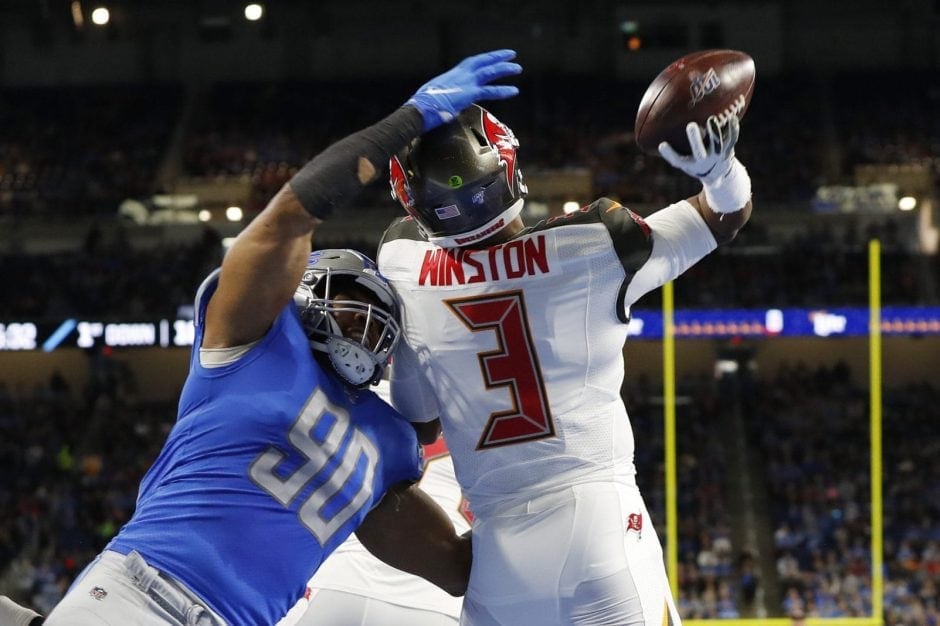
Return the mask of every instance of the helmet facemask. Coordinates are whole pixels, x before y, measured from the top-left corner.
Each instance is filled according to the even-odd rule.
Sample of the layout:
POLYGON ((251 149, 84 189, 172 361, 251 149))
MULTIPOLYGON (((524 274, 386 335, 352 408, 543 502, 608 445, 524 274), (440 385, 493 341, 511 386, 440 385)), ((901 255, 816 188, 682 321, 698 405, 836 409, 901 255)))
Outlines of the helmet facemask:
POLYGON ((367 258, 351 251, 321 251, 316 261, 309 265, 295 292, 294 300, 311 347, 316 352, 325 356, 329 364, 343 380, 355 387, 366 387, 379 381, 400 337, 399 309, 397 298, 367 258), (338 320, 353 317, 362 319, 361 337, 358 329, 348 337, 338 320), (336 300, 338 294, 349 296, 355 291, 365 291, 381 304, 376 304, 357 299, 336 300), (360 271, 348 265, 366 265, 360 271), (335 252, 341 254, 331 259, 330 254, 335 252))

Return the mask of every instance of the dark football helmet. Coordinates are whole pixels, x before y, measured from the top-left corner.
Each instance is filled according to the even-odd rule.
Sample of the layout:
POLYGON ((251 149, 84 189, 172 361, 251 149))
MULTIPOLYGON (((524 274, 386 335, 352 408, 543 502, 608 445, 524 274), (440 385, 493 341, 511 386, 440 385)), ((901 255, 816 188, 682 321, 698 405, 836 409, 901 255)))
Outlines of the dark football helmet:
POLYGON ((453 122, 440 126, 417 139, 390 160, 390 179, 392 195, 418 223, 430 243, 448 247, 467 245, 485 239, 509 223, 520 214, 527 189, 516 161, 518 141, 510 129, 482 107, 473 105, 461 113, 453 122))
POLYGON ((348 383, 359 388, 378 383, 400 337, 401 306, 397 297, 372 260, 354 250, 328 249, 313 252, 309 257, 302 279, 295 292, 294 299, 312 349, 325 355, 333 369, 348 383), (357 313, 365 316, 365 325, 361 338, 345 336, 335 317, 339 312, 357 313), (355 300, 334 301, 335 295, 350 285, 367 290, 382 306, 355 300), (376 345, 370 345, 369 338, 377 328, 379 336, 376 345))

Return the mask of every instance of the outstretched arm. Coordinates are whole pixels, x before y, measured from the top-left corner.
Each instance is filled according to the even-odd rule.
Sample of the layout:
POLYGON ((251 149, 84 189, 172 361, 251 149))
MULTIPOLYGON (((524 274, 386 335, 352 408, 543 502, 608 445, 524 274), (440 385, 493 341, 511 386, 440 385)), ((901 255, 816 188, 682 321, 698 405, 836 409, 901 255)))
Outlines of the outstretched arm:
POLYGON ((680 275, 719 245, 730 242, 749 218, 752 212, 750 179, 743 165, 735 158, 733 149, 738 137, 739 127, 737 117, 732 116, 721 124, 716 118, 711 119, 704 131, 693 121, 686 129, 692 152, 689 156, 679 155, 666 142, 659 146, 660 153, 671 165, 700 180, 704 189, 697 195, 653 213, 644 220, 653 233, 653 247, 649 257, 629 280, 621 305, 629 307, 643 295, 680 275))
POLYGON ((455 596, 463 595, 467 587, 472 557, 470 536, 458 536, 451 521, 441 507, 415 484, 393 486, 376 507, 372 509, 356 532, 361 543, 376 557, 394 567, 424 578, 455 596))
POLYGON ((691 122, 686 129, 692 154, 688 156, 681 155, 665 142, 659 146, 660 153, 671 165, 700 180, 704 188, 697 196, 688 199, 705 221, 719 245, 730 242, 748 220, 752 211, 750 178, 745 168, 735 156, 734 147, 738 139, 740 127, 738 118, 733 115, 721 122, 716 117, 710 118, 704 131, 697 123, 691 122))
POLYGON ((318 225, 336 208, 348 203, 368 184, 380 178, 391 156, 420 134, 448 121, 476 100, 507 98, 518 92, 517 87, 493 85, 488 83, 520 72, 522 67, 509 61, 516 55, 512 50, 499 50, 470 57, 420 88, 405 105, 383 120, 336 143, 305 165, 272 199, 264 210, 239 235, 224 259, 217 289, 208 305, 203 347, 220 348, 247 344, 262 337, 292 296, 301 278, 311 246, 311 238, 318 225))

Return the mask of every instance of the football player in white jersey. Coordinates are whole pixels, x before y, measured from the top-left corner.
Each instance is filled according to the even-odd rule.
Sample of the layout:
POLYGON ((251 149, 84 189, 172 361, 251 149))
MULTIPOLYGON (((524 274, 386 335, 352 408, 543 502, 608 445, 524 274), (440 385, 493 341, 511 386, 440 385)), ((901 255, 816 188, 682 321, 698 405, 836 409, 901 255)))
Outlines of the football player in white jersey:
MULTIPOLYGON (((323 564, 308 584, 308 591, 279 626, 386 626, 405 623, 411 626, 457 626, 463 598, 453 596, 419 577, 407 574, 380 561, 365 549, 353 534, 323 564)), ((455 477, 451 458, 443 438, 424 447, 425 469, 418 486, 432 497, 448 514, 458 535, 470 530, 468 508, 455 477)), ((389 398, 388 381, 383 380, 372 390, 388 402, 389 398)))
POLYGON ((633 432, 619 391, 624 375, 623 350, 632 303, 680 274, 720 245, 733 239, 752 213, 750 177, 733 152, 740 128, 736 117, 686 127, 693 154, 683 157, 663 143, 659 153, 674 166, 703 182, 701 193, 656 211, 646 219, 604 197, 576 212, 526 227, 520 217, 526 189, 516 159, 517 141, 511 130, 483 108, 473 105, 452 122, 413 141, 390 161, 392 192, 409 213, 388 228, 379 251, 379 266, 404 302, 403 342, 396 354, 391 383, 394 404, 409 415, 439 416, 464 495, 473 503, 473 565, 460 624, 471 626, 538 624, 660 625, 680 622, 667 581, 661 547, 635 480, 633 432))

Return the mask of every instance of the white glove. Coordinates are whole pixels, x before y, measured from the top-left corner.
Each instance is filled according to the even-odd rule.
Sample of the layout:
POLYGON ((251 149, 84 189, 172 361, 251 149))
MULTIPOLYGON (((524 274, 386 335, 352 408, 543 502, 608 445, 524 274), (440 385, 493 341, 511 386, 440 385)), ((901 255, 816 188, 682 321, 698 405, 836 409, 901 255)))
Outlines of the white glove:
POLYGON ((731 162, 734 157, 734 147, 739 135, 740 125, 736 114, 725 117, 725 123, 721 124, 717 116, 712 116, 707 120, 705 134, 697 123, 691 121, 685 128, 691 150, 691 156, 680 155, 666 142, 659 143, 658 149, 663 158, 674 167, 706 183, 716 180, 728 172, 731 167, 731 162))
POLYGON ((658 149, 663 158, 674 167, 700 180, 703 184, 705 195, 711 209, 718 213, 727 213, 741 210, 752 196, 750 179, 744 167, 735 157, 734 148, 739 136, 740 124, 736 114, 721 119, 713 115, 707 120, 705 132, 696 122, 691 122, 685 127, 691 151, 689 156, 679 154, 666 141, 659 144, 658 149))

